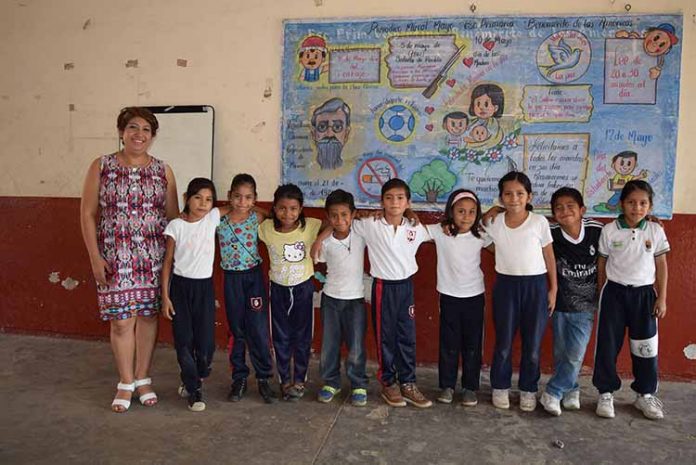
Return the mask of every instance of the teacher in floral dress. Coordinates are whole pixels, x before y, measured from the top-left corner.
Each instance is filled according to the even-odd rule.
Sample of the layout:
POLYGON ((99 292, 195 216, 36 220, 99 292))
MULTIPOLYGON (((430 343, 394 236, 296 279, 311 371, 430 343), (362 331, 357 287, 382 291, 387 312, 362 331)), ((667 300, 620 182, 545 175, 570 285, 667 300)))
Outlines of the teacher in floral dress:
POLYGON ((178 216, 176 184, 171 167, 147 153, 158 128, 157 119, 148 109, 139 107, 127 107, 117 117, 117 128, 124 148, 118 152, 102 156, 92 162, 85 178, 81 206, 81 224, 84 241, 90 258, 92 271, 97 285, 99 311, 101 319, 110 322, 110 339, 119 376, 116 395, 112 403, 112 410, 119 413, 127 411, 134 395, 145 407, 157 404, 157 396, 152 388, 149 372, 158 329, 158 314, 160 307, 160 275, 165 247, 164 230, 168 220, 178 216))

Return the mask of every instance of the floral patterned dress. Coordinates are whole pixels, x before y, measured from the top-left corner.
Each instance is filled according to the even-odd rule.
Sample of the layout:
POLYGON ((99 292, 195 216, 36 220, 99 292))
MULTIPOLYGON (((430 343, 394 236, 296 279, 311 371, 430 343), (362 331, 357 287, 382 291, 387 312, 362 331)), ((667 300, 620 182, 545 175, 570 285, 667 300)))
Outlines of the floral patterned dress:
POLYGON ((115 153, 101 157, 99 200, 100 212, 97 233, 99 250, 109 267, 106 286, 98 286, 98 301, 101 320, 125 319, 135 316, 151 316, 156 314, 160 307, 160 276, 165 248, 164 230, 167 224, 165 209, 167 182, 164 162, 153 157, 148 165, 141 167, 126 167, 121 165, 115 153))

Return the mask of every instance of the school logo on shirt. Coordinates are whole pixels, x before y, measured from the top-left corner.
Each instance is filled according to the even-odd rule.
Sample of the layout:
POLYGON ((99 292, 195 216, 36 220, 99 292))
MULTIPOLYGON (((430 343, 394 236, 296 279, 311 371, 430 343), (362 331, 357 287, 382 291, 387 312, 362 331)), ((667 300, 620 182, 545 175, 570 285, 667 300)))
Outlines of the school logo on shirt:
POLYGON ((414 319, 415 315, 415 307, 414 305, 410 305, 408 311, 409 317, 412 319, 414 319))
POLYGON ((250 299, 250 303, 252 310, 256 311, 261 310, 263 301, 262 297, 251 297, 250 299))
POLYGON ((408 229, 407 232, 407 240, 409 243, 415 241, 417 233, 416 234, 416 230, 408 229))
POLYGON ((645 246, 646 252, 651 252, 652 250, 652 243, 649 239, 645 241, 645 246))
POLYGON ((623 241, 617 240, 613 241, 612 241, 610 245, 612 249, 622 249, 624 245, 623 241))

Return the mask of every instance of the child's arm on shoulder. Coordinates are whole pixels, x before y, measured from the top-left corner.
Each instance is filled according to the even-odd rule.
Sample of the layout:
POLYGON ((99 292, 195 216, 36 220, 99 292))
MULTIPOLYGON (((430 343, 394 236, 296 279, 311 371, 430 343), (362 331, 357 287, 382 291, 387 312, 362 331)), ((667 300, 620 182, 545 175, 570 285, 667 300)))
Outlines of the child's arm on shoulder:
POLYGON ((657 297, 654 308, 653 313, 657 318, 665 318, 667 311, 666 297, 667 291, 668 269, 666 257, 667 254, 663 254, 656 257, 655 260, 656 271, 657 297))
POLYGON ((174 252, 176 243, 174 238, 170 236, 166 236, 166 247, 161 274, 161 309, 162 313, 167 319, 172 320, 172 316, 175 315, 175 310, 169 296, 169 285, 174 258, 174 252))
POLYGON ((551 242, 542 248, 543 256, 547 270, 547 274, 549 282, 548 295, 548 304, 549 316, 554 312, 556 303, 557 287, 557 280, 555 256, 553 249, 553 244, 551 242))
POLYGON ((252 210, 257 214, 258 222, 260 223, 267 219, 271 216, 269 211, 255 205, 252 210))
POLYGON ((333 232, 333 228, 327 223, 319 232, 310 250, 310 256, 312 260, 315 264, 319 262, 320 255, 323 241, 329 237, 333 232))
POLYGON ((505 208, 498 206, 494 205, 482 215, 481 223, 485 225, 494 222, 496 217, 500 214, 505 212, 505 208))

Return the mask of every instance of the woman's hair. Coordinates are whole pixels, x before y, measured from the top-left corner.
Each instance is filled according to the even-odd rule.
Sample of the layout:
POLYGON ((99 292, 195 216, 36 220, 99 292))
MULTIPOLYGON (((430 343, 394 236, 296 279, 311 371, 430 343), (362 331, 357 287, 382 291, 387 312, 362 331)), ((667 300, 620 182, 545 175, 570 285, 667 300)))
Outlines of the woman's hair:
MULTIPOLYGON (((303 205, 303 194, 299 187, 294 184, 289 183, 278 187, 274 193, 272 215, 274 226, 277 229, 281 228, 282 224, 275 214, 275 207, 281 199, 286 199, 297 200, 301 208, 303 205)), ((306 226, 306 220, 303 211, 300 211, 298 220, 302 229, 306 226)))
POLYGON ((641 190, 647 192, 651 207, 653 204, 653 200, 654 192, 652 188, 649 183, 643 180, 632 180, 627 182, 624 186, 621 191, 620 198, 621 203, 633 192, 637 190, 641 190))
POLYGON ((154 114, 148 109, 144 107, 126 107, 121 110, 117 119, 117 129, 122 133, 125 129, 128 123, 135 117, 139 117, 145 120, 151 126, 151 133, 153 137, 156 136, 159 124, 154 114))
POLYGON ((183 212, 185 213, 189 213, 189 209, 188 200, 193 196, 199 193, 203 189, 208 189, 212 191, 213 197, 213 204, 217 201, 216 189, 214 183, 210 179, 199 177, 191 180, 188 185, 185 194, 185 204, 183 212))
MULTIPOLYGON (((502 200, 502 198, 505 182, 515 181, 519 182, 524 188, 529 195, 532 195, 532 187, 531 182, 527 175, 522 172, 516 171, 510 171, 498 181, 499 196, 502 200)), ((528 202, 526 205, 526 210, 531 211, 533 210, 533 206, 528 202)))
POLYGON ((474 108, 475 110, 475 100, 484 95, 488 95, 493 105, 498 106, 496 112, 491 116, 495 118, 502 116, 504 109, 504 92, 500 86, 493 84, 480 84, 474 88, 471 95, 469 113, 471 115, 475 115, 474 108))
POLYGON ((458 189, 451 193, 447 201, 445 211, 445 217, 441 223, 441 225, 448 228, 452 236, 456 236, 459 232, 457 227, 454 222, 454 206, 459 200, 466 199, 470 199, 474 201, 476 205, 476 218, 474 223, 471 228, 471 232, 476 238, 480 238, 479 225, 482 217, 482 213, 479 199, 473 191, 466 189, 458 189))
POLYGON ((257 189, 255 179, 251 175, 244 173, 236 174, 231 182, 230 191, 231 192, 235 191, 238 188, 243 185, 249 185, 252 189, 255 197, 257 197, 257 189))

